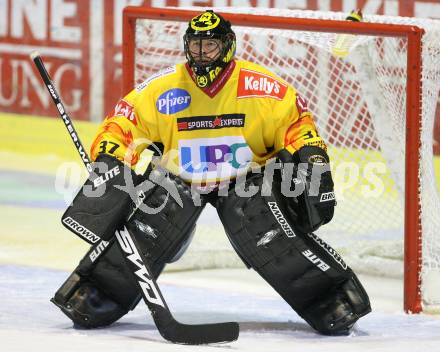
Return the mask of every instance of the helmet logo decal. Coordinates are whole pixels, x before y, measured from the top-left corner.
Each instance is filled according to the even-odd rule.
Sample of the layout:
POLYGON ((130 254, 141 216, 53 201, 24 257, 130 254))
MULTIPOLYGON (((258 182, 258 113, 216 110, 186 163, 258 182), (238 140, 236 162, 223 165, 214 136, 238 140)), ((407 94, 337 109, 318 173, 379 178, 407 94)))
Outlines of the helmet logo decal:
POLYGON ((206 12, 196 17, 191 20, 191 28, 198 31, 207 31, 217 27, 220 22, 220 19, 215 13, 211 12, 206 12))
POLYGON ((228 51, 226 55, 225 56, 222 61, 226 63, 227 63, 231 60, 235 53, 236 48, 236 44, 235 41, 233 41, 231 47, 228 51))
POLYGON ((221 67, 216 67, 216 68, 210 71, 209 74, 211 81, 213 81, 218 75, 222 69, 221 67))
POLYGON ((208 80, 206 76, 204 75, 202 76, 197 76, 197 85, 202 88, 207 86, 208 82, 208 80))

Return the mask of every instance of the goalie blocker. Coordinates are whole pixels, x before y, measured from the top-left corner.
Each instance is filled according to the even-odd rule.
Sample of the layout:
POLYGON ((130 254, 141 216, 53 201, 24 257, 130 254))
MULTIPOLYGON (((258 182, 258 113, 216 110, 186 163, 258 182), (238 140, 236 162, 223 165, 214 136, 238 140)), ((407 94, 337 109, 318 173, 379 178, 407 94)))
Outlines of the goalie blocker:
POLYGON ((291 219, 295 224, 295 228, 299 231, 306 233, 315 231, 321 226, 331 221, 333 217, 336 204, 333 181, 331 176, 329 158, 326 152, 321 148, 314 146, 304 146, 292 155, 285 148, 278 153, 278 158, 283 164, 283 177, 288 177, 293 178, 295 187, 299 187, 300 194, 295 197, 287 197, 287 204, 291 215, 291 219), (286 170, 292 171, 291 176, 286 170))

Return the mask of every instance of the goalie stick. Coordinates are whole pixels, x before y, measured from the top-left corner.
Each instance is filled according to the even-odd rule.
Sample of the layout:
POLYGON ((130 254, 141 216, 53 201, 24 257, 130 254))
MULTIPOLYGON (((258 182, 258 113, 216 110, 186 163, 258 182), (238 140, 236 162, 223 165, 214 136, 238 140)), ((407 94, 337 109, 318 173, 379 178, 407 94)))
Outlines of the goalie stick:
MULTIPOLYGON (((127 265, 134 277, 141 292, 144 301, 151 313, 154 321, 159 332, 163 338, 174 343, 187 344, 193 345, 234 341, 238 338, 239 332, 239 327, 238 323, 232 322, 208 324, 189 325, 178 322, 172 315, 170 310, 165 301, 156 281, 149 268, 142 252, 138 250, 139 247, 134 237, 128 232, 125 227, 116 231, 115 236, 109 241, 113 242, 115 238, 124 256, 127 265)), ((93 170, 90 160, 83 146, 68 114, 59 96, 38 52, 33 52, 30 56, 37 68, 41 77, 45 84, 60 115, 81 158, 90 174, 93 170)), ((95 244, 89 252, 100 246, 99 257, 110 247, 108 243, 104 246, 102 240, 95 244)), ((89 256, 86 256, 91 263, 86 263, 91 267, 96 260, 92 262, 89 256)))

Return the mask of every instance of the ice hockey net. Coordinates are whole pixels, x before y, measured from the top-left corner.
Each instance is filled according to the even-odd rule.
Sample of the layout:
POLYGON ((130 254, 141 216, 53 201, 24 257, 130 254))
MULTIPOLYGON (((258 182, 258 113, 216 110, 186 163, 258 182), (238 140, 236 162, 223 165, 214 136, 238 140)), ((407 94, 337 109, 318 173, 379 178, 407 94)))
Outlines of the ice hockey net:
MULTIPOLYGON (((262 64, 296 87, 308 101, 310 110, 314 113, 319 132, 328 143, 338 203, 333 221, 318 231, 318 234, 339 250, 348 263, 357 271, 404 277, 404 307, 407 312, 438 311, 440 307, 440 204, 433 166, 432 132, 438 104, 440 80, 440 21, 420 19, 365 15, 362 24, 345 21, 346 14, 325 12, 224 8, 217 10, 230 20, 237 35, 237 57, 262 64), (346 53, 335 53, 336 43, 343 35, 346 53)), ((189 19, 201 11, 192 10, 127 7, 124 12, 123 92, 127 92, 156 72, 184 60, 182 37, 189 19)), ((179 268, 226 267, 240 262, 227 243, 221 227, 205 226, 201 222, 197 239, 184 257, 179 268)))

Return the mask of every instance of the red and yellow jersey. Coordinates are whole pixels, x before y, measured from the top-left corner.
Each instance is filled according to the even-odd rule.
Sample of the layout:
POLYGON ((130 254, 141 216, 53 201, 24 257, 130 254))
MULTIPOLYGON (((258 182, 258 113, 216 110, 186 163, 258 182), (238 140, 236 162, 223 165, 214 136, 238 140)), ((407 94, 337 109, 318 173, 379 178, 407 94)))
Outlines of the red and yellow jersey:
POLYGON ((318 134, 311 114, 304 99, 299 95, 294 88, 268 70, 258 65, 247 61, 236 60, 231 62, 209 88, 201 89, 195 84, 189 68, 186 64, 178 64, 157 73, 138 86, 121 100, 101 125, 91 149, 92 160, 100 153, 112 154, 121 160, 129 161, 133 167, 138 162, 140 153, 151 143, 161 143, 164 147, 162 160, 165 167, 189 182, 203 183, 221 181, 248 171, 253 162, 262 165, 284 147, 292 153, 305 145, 314 145, 326 149, 325 144, 318 134))

